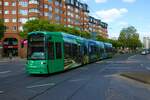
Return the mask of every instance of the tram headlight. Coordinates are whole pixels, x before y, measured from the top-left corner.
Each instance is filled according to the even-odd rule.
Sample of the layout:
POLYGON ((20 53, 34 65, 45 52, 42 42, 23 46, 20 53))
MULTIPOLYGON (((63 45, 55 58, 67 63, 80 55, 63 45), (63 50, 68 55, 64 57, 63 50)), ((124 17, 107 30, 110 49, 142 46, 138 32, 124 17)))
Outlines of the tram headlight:
POLYGON ((45 63, 45 62, 41 62, 42 65, 47 63, 45 63))

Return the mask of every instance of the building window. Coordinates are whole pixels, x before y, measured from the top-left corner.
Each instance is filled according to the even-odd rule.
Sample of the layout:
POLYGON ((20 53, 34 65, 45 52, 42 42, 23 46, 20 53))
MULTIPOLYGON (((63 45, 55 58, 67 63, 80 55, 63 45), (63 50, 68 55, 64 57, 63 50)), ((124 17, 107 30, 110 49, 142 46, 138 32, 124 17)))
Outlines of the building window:
POLYGON ((28 10, 19 10, 19 14, 23 15, 27 15, 28 14, 28 10))
POLYGON ((74 16, 72 12, 71 15, 72 18, 74 16))
POLYGON ((60 21, 61 17, 59 15, 55 15, 55 19, 56 21, 60 21))
POLYGON ((8 2, 4 2, 4 6, 8 6, 10 4, 8 2))
POLYGON ((12 10, 12 14, 16 14, 16 10, 12 10))
POLYGON ((12 6, 16 6, 16 3, 14 2, 12 2, 12 6))
POLYGON ((19 21, 20 22, 24 24, 28 21, 28 18, 20 18, 19 21))
POLYGON ((80 11, 76 8, 75 11, 77 13, 80 11))
POLYGON ((50 11, 48 14, 48 19, 50 20, 52 17, 52 13, 50 11))
POLYGON ((68 22, 71 22, 71 20, 72 19, 68 18, 68 22))
POLYGON ((6 10, 5 9, 4 14, 9 14, 9 12, 10 11, 6 10))
POLYGON ((15 27, 14 25, 12 28, 13 31, 16 31, 17 29, 16 25, 15 27))
POLYGON ((74 0, 71 0, 71 4, 74 5, 74 0))
POLYGON ((9 22, 9 19, 4 19, 4 22, 9 22))
POLYGON ((23 27, 21 25, 19 28, 20 31, 23 31, 23 27))
POLYGON ((38 19, 37 17, 30 17, 29 20, 33 20, 38 19))
POLYGON ((71 8, 68 4, 67 8, 70 9, 71 8))
POLYGON ((76 15, 76 19, 79 19, 79 15, 76 15))
POLYGON ((20 0, 19 5, 20 5, 24 7, 27 7, 28 6, 28 2, 23 1, 25 2, 21 1, 20 0))
POLYGON ((30 14, 32 12, 38 13, 40 11, 36 8, 31 8, 33 9, 29 9, 30 14))
POLYGON ((69 17, 71 14, 71 12, 68 11, 67 14, 69 17))
POLYGON ((45 11, 44 16, 48 16, 48 13, 46 12, 45 11))
POLYGON ((50 5, 49 7, 49 11, 52 11, 52 7, 50 5))
POLYGON ((57 1, 55 1, 55 5, 58 6, 59 4, 59 2, 57 1))
POLYGON ((60 14, 63 14, 63 12, 64 11, 60 10, 60 14))
POLYGON ((0 1, 0 5, 2 5, 2 1, 0 1))
POLYGON ((0 10, 0 15, 2 12, 2 10, 0 10))
POLYGON ((59 13, 59 9, 57 8, 55 8, 55 12, 58 13, 59 13))
POLYGON ((12 19, 12 22, 16 22, 17 20, 16 19, 12 19))
POLYGON ((48 5, 46 4, 45 3, 44 8, 48 8, 48 5))
POLYGON ((29 4, 39 4, 38 0, 29 0, 29 4))

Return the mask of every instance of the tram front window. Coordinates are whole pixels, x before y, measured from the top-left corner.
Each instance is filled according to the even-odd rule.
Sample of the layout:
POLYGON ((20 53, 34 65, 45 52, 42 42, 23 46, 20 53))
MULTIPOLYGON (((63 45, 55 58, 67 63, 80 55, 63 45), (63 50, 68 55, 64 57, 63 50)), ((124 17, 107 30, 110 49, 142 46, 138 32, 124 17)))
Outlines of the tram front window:
POLYGON ((44 60, 46 58, 45 51, 45 47, 44 36, 42 35, 39 36, 38 34, 38 36, 36 35, 32 37, 31 36, 29 37, 28 48, 28 59, 35 60, 44 60))

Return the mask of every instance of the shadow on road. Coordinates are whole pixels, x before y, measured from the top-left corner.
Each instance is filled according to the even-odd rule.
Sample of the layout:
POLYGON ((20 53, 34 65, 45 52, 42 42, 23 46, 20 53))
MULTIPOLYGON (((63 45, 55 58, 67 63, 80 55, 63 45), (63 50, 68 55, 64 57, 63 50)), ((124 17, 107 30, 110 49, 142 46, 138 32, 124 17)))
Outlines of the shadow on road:
POLYGON ((146 84, 150 84, 150 72, 145 72, 147 73, 143 72, 130 72, 126 73, 121 73, 120 75, 124 77, 125 77, 138 81, 146 84))

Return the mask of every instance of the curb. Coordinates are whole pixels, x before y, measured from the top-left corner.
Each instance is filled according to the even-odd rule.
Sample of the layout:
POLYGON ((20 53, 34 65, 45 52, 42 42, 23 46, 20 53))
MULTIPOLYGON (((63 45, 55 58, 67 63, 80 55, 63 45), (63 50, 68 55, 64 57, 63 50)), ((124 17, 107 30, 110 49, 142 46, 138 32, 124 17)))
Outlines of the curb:
POLYGON ((144 76, 150 76, 150 75, 150 72, 149 74, 143 73, 124 73, 119 75, 133 80, 146 84, 149 84, 150 86, 150 77, 149 78, 149 80, 147 80, 144 76), (138 74, 139 74, 139 75, 138 76, 138 74), (141 74, 141 75, 140 76, 140 74, 141 74))

